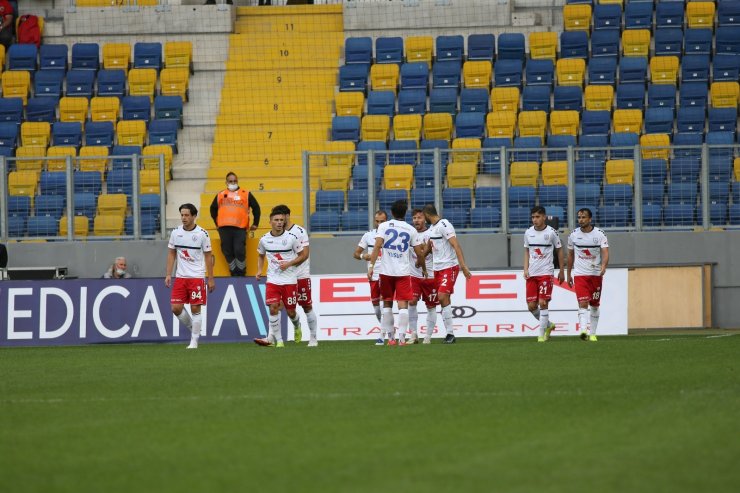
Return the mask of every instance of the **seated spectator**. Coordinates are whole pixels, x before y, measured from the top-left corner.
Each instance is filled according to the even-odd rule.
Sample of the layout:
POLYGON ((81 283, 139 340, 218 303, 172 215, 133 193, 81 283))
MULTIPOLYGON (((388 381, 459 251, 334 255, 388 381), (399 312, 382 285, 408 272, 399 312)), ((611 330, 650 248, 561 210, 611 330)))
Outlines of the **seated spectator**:
POLYGON ((103 278, 108 279, 127 279, 132 277, 130 273, 127 270, 127 262, 125 257, 117 257, 114 261, 110 268, 103 274, 103 278))
POLYGON ((7 0, 0 0, 0 43, 4 46, 7 51, 13 41, 14 15, 14 9, 7 0))

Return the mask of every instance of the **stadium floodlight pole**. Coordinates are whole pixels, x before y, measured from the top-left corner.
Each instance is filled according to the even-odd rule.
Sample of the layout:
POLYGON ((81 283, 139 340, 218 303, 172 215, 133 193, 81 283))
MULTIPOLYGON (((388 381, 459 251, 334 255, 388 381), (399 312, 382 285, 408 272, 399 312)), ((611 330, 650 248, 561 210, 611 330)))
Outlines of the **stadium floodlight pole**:
POLYGON ((641 165, 642 163, 641 148, 639 144, 634 146, 634 170, 633 177, 634 201, 635 227, 637 231, 642 231, 643 221, 642 194, 642 172, 641 165))
POLYGON ((567 163, 567 181, 568 185, 567 194, 567 218, 568 216, 567 226, 570 231, 574 230, 576 222, 575 191, 575 171, 574 148, 569 145, 566 151, 567 163))
POLYGON ((141 236, 140 231, 140 213, 139 198, 140 188, 139 163, 137 155, 131 155, 132 163, 132 170, 133 174, 132 181, 132 203, 131 203, 133 215, 132 226, 134 239, 140 239, 141 236))
POLYGON ((507 149, 503 145, 500 150, 501 190, 501 231, 504 233, 509 233, 508 194, 508 170, 507 149))
POLYGON ((373 229, 375 205, 375 195, 376 197, 375 188, 375 151, 371 149, 366 151, 368 171, 367 176, 368 200, 369 204, 368 211, 368 221, 369 229, 373 229))
POLYGON ((66 184, 66 201, 67 241, 74 241, 74 201, 73 178, 74 170, 72 156, 67 156, 65 159, 65 166, 66 174, 65 178, 66 184))
POLYGON ((165 218, 166 214, 166 203, 165 199, 166 195, 166 170, 164 153, 159 155, 159 169, 160 185, 159 190, 160 194, 160 198, 159 202, 160 206, 160 221, 161 239, 166 239, 166 222, 165 218))
POLYGON ((709 194, 709 153, 708 144, 704 143, 702 146, 702 156, 700 174, 701 178, 700 183, 701 189, 702 223, 702 227, 704 230, 708 230, 710 226, 709 194))
POLYGON ((0 239, 4 242, 6 242, 8 233, 7 228, 8 219, 7 210, 7 204, 8 190, 6 180, 7 182, 7 161, 4 156, 0 156, 0 239))
MULTIPOLYGON (((435 147, 433 156, 434 170, 434 200, 435 206, 437 210, 444 214, 444 211, 442 207, 441 186, 442 175, 441 170, 441 151, 439 147, 435 147)), ((445 157, 449 160, 449 155, 445 157)))
POLYGON ((303 208, 303 223, 308 231, 311 232, 311 228, 309 219, 310 215, 310 202, 311 192, 310 185, 311 187, 310 177, 310 164, 309 151, 303 151, 302 156, 302 170, 303 208))

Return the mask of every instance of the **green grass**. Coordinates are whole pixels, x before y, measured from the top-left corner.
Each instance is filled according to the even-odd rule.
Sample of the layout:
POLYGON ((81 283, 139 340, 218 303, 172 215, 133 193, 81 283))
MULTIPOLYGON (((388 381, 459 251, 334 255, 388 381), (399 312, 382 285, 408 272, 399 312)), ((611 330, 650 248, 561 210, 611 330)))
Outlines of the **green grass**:
POLYGON ((502 491, 523 492, 586 491, 615 492, 740 491, 740 333, 730 337, 708 338, 702 335, 603 337, 595 344, 564 337, 542 345, 532 339, 462 340, 455 346, 374 347, 369 343, 324 343, 314 350, 289 344, 283 351, 244 344, 202 344, 198 351, 186 351, 183 345, 128 345, 0 350, 0 492, 139 492, 240 491, 359 492, 502 491))

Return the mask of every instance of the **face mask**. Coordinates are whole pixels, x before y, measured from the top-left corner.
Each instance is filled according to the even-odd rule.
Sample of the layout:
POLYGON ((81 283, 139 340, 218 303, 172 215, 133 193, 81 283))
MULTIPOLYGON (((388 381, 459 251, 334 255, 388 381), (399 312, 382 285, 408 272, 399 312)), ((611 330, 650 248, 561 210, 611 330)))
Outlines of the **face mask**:
POLYGON ((116 269, 116 274, 119 276, 123 276, 126 272, 126 270, 118 269, 116 269))
POLYGON ((239 187, 239 185, 238 184, 230 183, 227 186, 228 190, 232 191, 236 191, 239 187))

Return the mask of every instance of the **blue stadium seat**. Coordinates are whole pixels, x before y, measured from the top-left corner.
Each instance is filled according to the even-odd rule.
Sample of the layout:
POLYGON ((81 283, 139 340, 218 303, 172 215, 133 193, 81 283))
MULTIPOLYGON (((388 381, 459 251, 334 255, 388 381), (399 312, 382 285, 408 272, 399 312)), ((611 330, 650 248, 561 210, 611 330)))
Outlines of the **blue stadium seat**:
POLYGON ((734 225, 740 225, 740 202, 735 202, 729 206, 729 224, 734 225))
POLYGON ((485 114, 476 112, 474 113, 459 113, 455 121, 455 133, 457 138, 483 138, 485 131, 485 114))
POLYGON ((695 133, 703 133, 705 124, 705 108, 703 107, 682 106, 677 110, 676 128, 678 132, 695 133))
POLYGON ((345 199, 343 191, 327 190, 320 190, 316 192, 315 199, 315 205, 316 211, 329 211, 340 212, 344 210, 344 203, 345 199))
POLYGON ((460 86, 461 72, 460 61, 437 61, 434 65, 432 71, 432 85, 436 88, 449 87, 456 88, 460 86))
POLYGON ((429 104, 429 111, 432 113, 450 113, 454 115, 457 113, 457 101, 458 99, 457 90, 453 88, 434 88, 430 91, 429 104))
POLYGON ((180 128, 183 128, 183 102, 181 96, 166 96, 160 95, 155 97, 154 102, 154 119, 169 119, 178 121, 180 128))
POLYGON ((436 37, 435 43, 436 49, 436 63, 445 60, 463 61, 464 52, 464 38, 460 35, 453 35, 449 36, 441 35, 436 37))
POLYGON ((65 211, 66 198, 62 195, 40 195, 35 198, 34 205, 34 214, 37 216, 50 216, 58 220, 65 211))
POLYGON ((684 7, 683 2, 665 1, 659 1, 656 5, 656 13, 655 17, 656 31, 656 38, 658 31, 663 30, 660 28, 671 28, 677 31, 681 30, 683 26, 684 16, 684 7))
POLYGON ((637 2, 633 1, 626 3, 624 11, 624 25, 625 29, 647 29, 652 31, 653 15, 653 2, 637 2))
POLYGON ((451 208, 466 209, 472 208, 472 190, 469 188, 446 188, 442 190, 443 208, 446 210, 451 208))
POLYGON ((708 116, 708 132, 730 132, 734 135, 737 130, 737 108, 710 108, 708 116))
POLYGON ((12 44, 8 49, 6 57, 8 70, 25 70, 33 73, 37 67, 37 63, 38 49, 35 44, 12 44))
POLYGON ((365 92, 369 70, 369 64, 356 63, 352 64, 348 63, 348 64, 341 66, 339 70, 339 90, 343 92, 356 91, 365 92))
POLYGON ((395 63, 400 65, 403 61, 404 43, 403 38, 399 37, 377 37, 375 45, 375 55, 376 63, 383 64, 395 63))
POLYGON ((684 182, 680 183, 670 183, 668 186, 667 198, 669 204, 688 204, 693 207, 695 205, 697 196, 697 185, 695 182, 689 183, 684 182))
POLYGON ((400 87, 408 89, 421 89, 425 91, 427 90, 429 78, 429 68, 426 62, 414 62, 410 63, 405 63, 401 66, 400 75, 400 87))
MULTIPOLYGON (((375 141, 360 141, 355 149, 359 152, 367 151, 371 150, 375 152, 375 156, 374 161, 376 166, 385 166, 387 159, 387 146, 385 142, 375 141)), ((367 166, 368 157, 364 154, 358 154, 358 165, 367 166)))
POLYGON ((644 133, 649 134, 665 134, 672 135, 674 123, 674 113, 672 109, 665 107, 649 107, 645 110, 644 117, 644 133))
POLYGON ((676 95, 677 93, 676 86, 669 84, 649 84, 648 89, 648 107, 661 108, 668 108, 675 111, 676 105, 676 95))
POLYGON ((100 63, 99 45, 96 43, 76 43, 72 45, 71 64, 70 68, 73 69, 98 70, 100 63))
POLYGON ((560 44, 561 58, 580 58, 587 59, 589 54, 589 45, 587 32, 583 31, 563 31, 560 35, 560 44))
POLYGON ((108 194, 115 193, 121 193, 130 196, 133 191, 133 174, 132 169, 113 169, 107 173, 106 182, 106 189, 108 194))
POLYGON ((312 232, 327 232, 338 231, 340 227, 340 216, 336 212, 330 211, 317 211, 312 213, 309 220, 310 222, 310 228, 312 232))
POLYGON ((97 96, 107 96, 124 97, 126 90, 126 74, 124 70, 118 69, 114 69, 110 70, 101 70, 98 72, 97 87, 97 96))
MULTIPOLYGON (((144 214, 142 211, 139 224, 141 235, 146 236, 151 236, 157 234, 158 230, 158 221, 157 217, 149 214, 144 214)), ((133 235, 133 216, 130 215, 125 217, 124 224, 124 235, 133 235)))
POLYGON ((499 138, 487 138, 483 140, 482 146, 484 150, 482 153, 482 162, 480 168, 480 173, 485 174, 501 174, 501 147, 512 147, 511 139, 498 137, 499 138))
POLYGON ((501 225, 501 210, 497 207, 483 207, 478 206, 470 211, 470 227, 478 229, 491 228, 499 228, 501 225))
POLYGON ((709 176, 710 182, 729 182, 732 174, 734 155, 733 147, 735 138, 732 132, 715 132, 709 131, 706 136, 706 142, 708 145, 708 156, 709 176))
POLYGON ((29 99, 26 108, 26 121, 33 122, 47 122, 52 123, 57 120, 56 111, 58 102, 56 98, 46 97, 34 97, 29 99))
POLYGON ((395 152, 389 152, 388 157, 388 164, 394 165, 395 164, 408 164, 415 165, 418 160, 418 151, 417 142, 412 140, 391 140, 389 143, 389 151, 397 151, 395 152), (400 152, 402 151, 408 151, 406 152, 400 152))
POLYGON ((7 210, 9 216, 19 216, 26 217, 30 215, 31 209, 31 197, 27 196, 15 196, 9 195, 7 198, 7 210))
POLYGON ((66 81, 66 87, 65 96, 77 96, 89 98, 93 96, 93 88, 95 77, 95 71, 78 69, 74 69, 67 72, 66 81))
POLYGON ((544 111, 549 114, 550 110, 550 85, 533 85, 527 84, 524 88, 522 94, 522 110, 527 111, 544 111))
POLYGON ((527 207, 532 208, 535 204, 535 196, 536 190, 534 187, 522 186, 513 186, 508 188, 508 192, 509 194, 508 199, 510 207, 527 207))
MULTIPOLYGON (((714 226, 728 224, 728 202, 710 202, 710 212, 709 216, 710 224, 714 226)), ((701 205, 697 208, 697 221, 702 224, 702 208, 701 205)))
POLYGON ((700 158, 678 158, 674 157, 671 161, 669 172, 672 184, 683 183, 696 183, 699 178, 701 170, 701 162, 700 158))
POLYGON ((576 151, 576 158, 582 160, 593 160, 602 161, 602 166, 606 159, 608 141, 608 137, 606 134, 598 135, 582 135, 579 138, 579 147, 576 151))
POLYGON ((611 57, 615 58, 619 56, 620 36, 620 30, 599 30, 593 32, 591 38, 591 55, 593 58, 606 57, 611 57))
POLYGON ((0 122, 0 147, 15 149, 18 138, 19 131, 19 127, 16 123, 12 122, 0 122))
POLYGON ((498 42, 498 54, 497 59, 499 60, 512 59, 524 61, 526 57, 525 50, 525 36, 521 33, 503 33, 499 35, 498 42))
MULTIPOLYGON (((364 212, 367 218, 367 211, 369 210, 368 199, 368 193, 366 189, 352 189, 347 192, 347 207, 349 211, 359 211, 364 212)), ((367 225, 367 219, 366 222, 367 225)))
POLYGON ((368 66, 372 63, 373 54, 372 45, 372 39, 369 37, 348 37, 345 42, 345 62, 347 65, 354 64, 362 64, 368 66))
POLYGON ((111 169, 115 170, 124 169, 131 169, 133 166, 133 162, 132 155, 141 155, 142 151, 142 148, 138 146, 125 146, 117 145, 112 148, 110 152, 111 159, 110 162, 111 169))
POLYGON ((56 122, 52 125, 51 136, 51 145, 56 146, 65 146, 80 147, 82 140, 82 127, 81 122, 56 122))
POLYGON ((600 190, 600 185, 593 183, 576 183, 575 188, 576 203, 587 204, 599 204, 601 195, 600 190))
POLYGON ((728 26, 736 26, 740 25, 740 3, 733 0, 721 0, 717 2, 717 25, 721 27, 728 26))
POLYGON ((460 112, 477 112, 487 114, 489 109, 489 94, 488 90, 480 88, 465 88, 461 90, 460 99, 460 112))
POLYGON ((712 29, 686 29, 684 32, 684 54, 704 54, 708 55, 711 54, 712 44, 712 29))
POLYGON ((722 203, 726 204, 729 203, 730 193, 730 186, 729 182, 711 182, 709 188, 709 198, 710 202, 722 203))
POLYGON ((740 55, 728 54, 716 54, 713 59, 712 64, 712 80, 716 82, 719 81, 737 81, 740 77, 740 55))
POLYGON ((523 78, 523 62, 519 59, 498 59, 495 63, 493 68, 494 74, 494 85, 497 87, 521 87, 523 78))
POLYGON ((444 209, 443 212, 444 217, 457 229, 463 229, 469 227, 470 217, 470 209, 451 208, 453 209, 444 209))
POLYGON ((495 38, 493 34, 471 34, 468 36, 467 57, 468 60, 487 60, 493 62, 495 51, 495 38))
POLYGON ((95 216, 97 204, 97 195, 90 193, 76 193, 74 195, 74 215, 84 216, 91 218, 95 216))
POLYGON ((543 143, 539 137, 518 137, 514 139, 514 147, 515 151, 511 153, 511 158, 512 162, 517 161, 533 161, 542 162, 542 155, 541 148, 543 147, 543 143), (531 150, 521 151, 518 149, 533 149, 531 150))
POLYGON ((603 201, 604 205, 622 205, 631 207, 633 196, 633 189, 631 185, 625 184, 607 184, 603 186, 603 201))
POLYGON ((620 62, 619 67, 619 77, 620 85, 627 83, 638 83, 644 87, 646 79, 648 63, 647 58, 639 57, 623 57, 620 62))
POLYGON ((39 70, 59 70, 63 72, 67 70, 68 62, 68 48, 66 44, 41 44, 39 51, 39 70))
POLYGON ((673 153, 675 158, 682 159, 701 159, 702 151, 700 147, 677 147, 680 146, 701 146, 704 142, 702 133, 696 133, 680 132, 675 135, 673 143, 674 147, 673 153))
POLYGON ((695 210, 694 206, 689 204, 668 204, 664 210, 664 226, 692 226, 696 223, 694 218, 695 210))
POLYGON ((686 54, 681 60, 681 79, 682 83, 693 82, 707 82, 709 78, 710 60, 708 55, 694 54, 686 54))
POLYGON ((716 31, 715 46, 715 54, 729 54, 740 55, 740 26, 725 26, 723 27, 718 27, 716 31))
POLYGON ((608 111, 583 111, 581 120, 582 128, 581 135, 608 135, 611 124, 611 113, 608 111))
POLYGON ((662 186, 665 182, 667 171, 667 162, 662 159, 644 159, 641 164, 642 178, 643 184, 654 183, 659 184, 662 186))
MULTIPOLYGON (((549 186, 540 186, 538 190, 540 204, 545 205, 549 210, 549 206, 567 207, 568 195, 568 188, 564 185, 551 185, 549 186)), ((560 218, 564 220, 564 217, 560 218)))
POLYGON ((615 30, 619 33, 621 30, 622 16, 622 10, 620 5, 614 4, 596 4, 593 9, 593 27, 594 31, 601 30, 615 30))
POLYGON ((26 235, 26 229, 27 217, 23 216, 12 216, 8 218, 8 236, 14 238, 18 238, 22 237, 26 235))
POLYGON ((28 218, 27 229, 28 236, 33 237, 41 237, 58 236, 58 220, 51 216, 36 216, 28 218))
POLYGON ((102 146, 109 147, 113 146, 115 131, 113 123, 109 121, 105 121, 103 122, 88 122, 85 127, 84 145, 89 146, 102 146))
POLYGON ((41 172, 39 184, 40 184, 40 193, 43 195, 66 195, 66 173, 62 172, 41 172))
POLYGON ((589 60, 587 69, 588 75, 588 84, 597 84, 614 85, 616 81, 617 60, 616 56, 608 56, 592 58, 589 60))
MULTIPOLYGON (((369 170, 367 165, 358 164, 353 169, 352 180, 354 190, 362 190, 366 191, 368 188, 368 176, 369 170)), ((374 169, 375 187, 377 190, 380 186, 383 174, 383 167, 376 165, 374 169)))
POLYGON ((634 159, 634 146, 639 145, 639 137, 637 133, 627 132, 613 132, 610 136, 610 144, 612 147, 610 150, 610 159, 634 159), (615 147, 628 147, 626 148, 617 148, 615 147))
POLYGON ((391 117, 395 114, 395 94, 391 91, 369 91, 367 99, 367 115, 387 115, 391 117))
POLYGON ((34 75, 34 93, 36 97, 48 96, 56 98, 60 98, 62 94, 62 88, 65 75, 65 71, 55 70, 43 70, 34 75))
POLYGON ((417 114, 424 115, 426 112, 426 91, 421 89, 400 89, 398 97, 398 114, 417 114))
POLYGON ((357 210, 348 210, 350 211, 343 212, 341 218, 341 229, 344 231, 366 231, 368 228, 368 215, 367 211, 357 210))
MULTIPOLYGON (((616 109, 636 109, 643 110, 644 108, 645 88, 642 82, 640 83, 621 83, 617 86, 616 93, 616 109)), ((622 59, 627 61, 627 58, 622 59)))
POLYGON ((567 154, 567 147, 575 147, 577 143, 576 137, 571 135, 547 135, 547 145, 548 149, 547 154, 547 161, 563 161, 568 159, 567 154), (559 150, 549 150, 550 148, 559 150))
POLYGON ((525 72, 527 86, 532 85, 545 85, 549 87, 553 85, 554 71, 554 65, 552 60, 546 59, 535 59, 527 61, 525 72))
POLYGON ((151 119, 151 104, 149 96, 124 96, 121 100, 121 120, 142 120, 148 123, 151 119))
POLYGON ((548 217, 558 218, 559 224, 563 224, 567 222, 567 212, 565 207, 561 206, 549 205, 547 203, 543 203, 540 199, 540 205, 544 205, 548 217))
POLYGON ((102 174, 98 171, 75 171, 73 178, 74 182, 74 193, 90 193, 96 196, 100 194, 102 190, 102 174))
POLYGON ((422 208, 424 205, 432 203, 433 204, 435 200, 435 191, 433 187, 429 187, 425 188, 416 188, 411 190, 410 207, 413 208, 422 208))
MULTIPOLYGON (((681 57, 683 50, 683 32, 681 29, 669 28, 658 28, 655 32, 654 39, 655 55, 660 56, 676 56, 681 57)), ((682 15, 683 13, 683 5, 671 2, 660 2, 659 5, 677 5, 681 7, 682 15)))
POLYGON ((435 169, 433 164, 425 163, 421 163, 414 169, 414 182, 415 190, 429 189, 433 190, 435 182, 435 169))
POLYGON ((158 218, 160 215, 160 209, 161 203, 159 194, 142 194, 139 198, 140 210, 142 215, 150 215, 154 216, 158 218))
POLYGON ((23 119, 23 100, 20 98, 0 98, 0 122, 11 122, 20 125, 23 119))
POLYGON ((534 203, 534 201, 527 206, 518 206, 509 208, 509 227, 513 229, 525 229, 531 226, 531 217, 530 210, 534 203))
POLYGON ((385 189, 378 192, 379 209, 386 210, 386 211, 390 210, 392 204, 396 201, 402 199, 408 199, 406 190, 385 190, 385 189))
POLYGON ((162 44, 159 42, 138 42, 134 44, 133 55, 133 68, 153 68, 159 71, 162 67, 162 44))
POLYGON ((631 222, 631 206, 615 205, 603 205, 598 212, 598 223, 603 227, 621 228, 630 226, 631 222))
MULTIPOLYGON (((433 139, 425 140, 427 139, 421 141, 420 148, 422 150, 440 149, 440 157, 443 170, 446 170, 447 163, 449 159, 449 154, 445 151, 449 149, 449 143, 445 140, 439 140, 433 139)), ((420 162, 423 164, 434 164, 434 157, 432 153, 428 152, 420 155, 420 162)))
POLYGON ((165 144, 172 146, 174 154, 178 154, 177 139, 178 123, 173 120, 152 120, 149 126, 148 133, 148 139, 149 145, 165 144))
POLYGON ((647 183, 643 184, 642 194, 642 198, 643 204, 655 204, 662 205, 664 196, 665 189, 665 185, 662 183, 654 183, 647 183))
POLYGON ((553 94, 553 110, 574 110, 580 113, 582 109, 583 91, 581 87, 575 86, 555 86, 553 94))
POLYGON ((642 208, 642 218, 643 226, 650 227, 657 227, 662 225, 662 205, 655 203, 653 204, 644 204, 642 208))
POLYGON ((475 189, 475 200, 476 208, 483 207, 494 207, 499 208, 501 205, 501 187, 479 187, 475 189))

